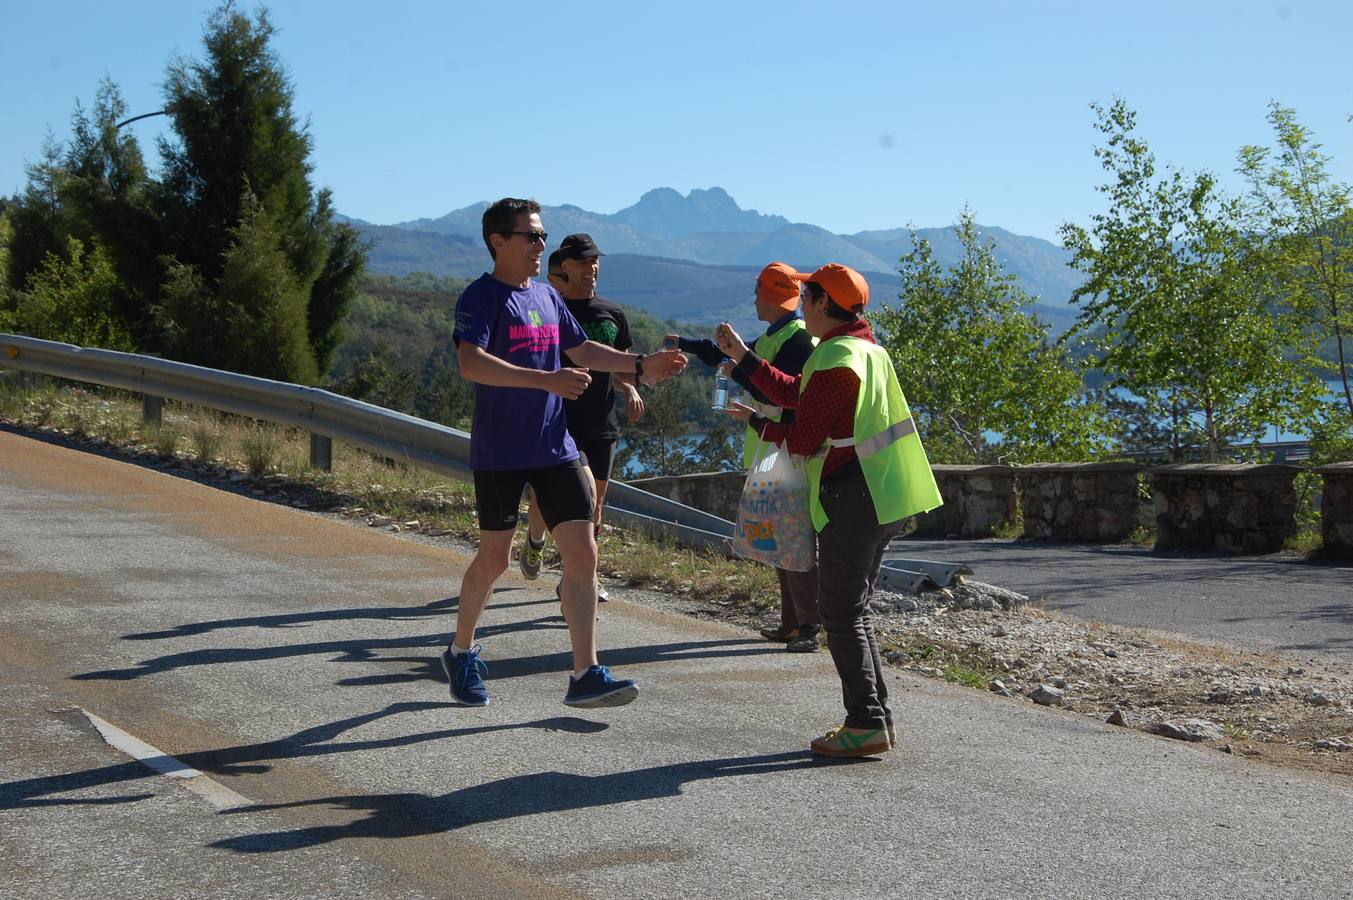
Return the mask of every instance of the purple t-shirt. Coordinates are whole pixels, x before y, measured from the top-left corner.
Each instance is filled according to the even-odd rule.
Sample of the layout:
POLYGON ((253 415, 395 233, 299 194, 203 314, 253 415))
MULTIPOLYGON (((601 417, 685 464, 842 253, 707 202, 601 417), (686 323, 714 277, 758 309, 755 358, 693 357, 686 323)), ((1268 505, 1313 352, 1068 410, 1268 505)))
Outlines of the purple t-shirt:
MULTIPOLYGON (((506 284, 486 273, 466 288, 457 301, 453 339, 478 345, 494 356, 519 367, 556 372, 561 366, 561 353, 588 340, 557 291, 549 285, 530 281, 525 289, 506 284)), ((472 469, 533 469, 559 465, 580 456, 567 429, 562 397, 539 389, 515 388, 476 384, 472 422, 470 464, 472 469)))

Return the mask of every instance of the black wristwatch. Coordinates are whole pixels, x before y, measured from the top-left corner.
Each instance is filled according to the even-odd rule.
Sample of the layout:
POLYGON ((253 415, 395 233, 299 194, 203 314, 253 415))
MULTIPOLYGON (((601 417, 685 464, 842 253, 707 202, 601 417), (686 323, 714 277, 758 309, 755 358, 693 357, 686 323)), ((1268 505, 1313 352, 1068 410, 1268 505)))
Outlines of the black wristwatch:
POLYGON ((641 353, 635 356, 635 372, 634 374, 636 381, 640 380, 643 375, 643 361, 646 355, 641 353))

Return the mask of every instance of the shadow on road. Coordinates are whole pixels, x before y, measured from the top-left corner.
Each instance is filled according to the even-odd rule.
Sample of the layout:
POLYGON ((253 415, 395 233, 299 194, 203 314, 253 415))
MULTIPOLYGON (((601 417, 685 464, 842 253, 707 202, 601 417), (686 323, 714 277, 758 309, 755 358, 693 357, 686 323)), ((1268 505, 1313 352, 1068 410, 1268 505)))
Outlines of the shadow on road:
MULTIPOLYGON (((411 793, 337 796, 282 804, 263 804, 228 811, 242 813, 304 807, 334 808, 366 813, 361 817, 342 825, 324 825, 224 839, 211 846, 247 853, 278 852, 353 838, 401 839, 410 836, 441 833, 471 825, 543 813, 570 811, 681 795, 683 786, 694 781, 723 777, 765 775, 846 762, 821 760, 805 750, 792 752, 701 760, 595 776, 556 772, 542 772, 506 778, 436 796, 411 793)), ((850 762, 863 763, 878 762, 867 758, 850 762)))
MULTIPOLYGON (((237 628, 289 628, 324 622, 359 620, 411 621, 442 616, 458 609, 458 597, 449 597, 419 606, 393 607, 353 607, 331 610, 318 610, 280 615, 236 618, 184 624, 165 630, 124 635, 121 639, 134 641, 172 639, 237 628)), ((529 600, 513 603, 491 603, 493 609, 510 609, 536 605, 544 601, 529 600)), ((494 594, 518 590, 515 586, 494 588, 494 594)))
MULTIPOLYGON (((383 709, 305 729, 285 738, 253 744, 184 753, 174 757, 185 765, 212 775, 225 776, 268 772, 272 767, 266 762, 405 746, 503 731, 531 729, 577 734, 592 734, 606 730, 610 725, 573 716, 559 716, 525 722, 435 730, 374 740, 344 741, 333 740, 345 732, 394 715, 450 708, 450 702, 395 703, 383 709)), ((154 796, 148 793, 109 798, 58 798, 51 795, 154 777, 158 774, 139 762, 129 762, 83 771, 0 783, 0 810, 24 807, 85 804, 98 805, 132 802, 154 796)), ((84 721, 83 715, 75 711, 72 716, 84 721)))
MULTIPOLYGON (((144 660, 125 668, 100 670, 72 675, 72 680, 129 680, 179 669, 210 665, 257 662, 317 655, 331 656, 334 663, 406 663, 406 670, 345 678, 334 682, 340 686, 407 683, 443 678, 437 653, 392 657, 390 651, 439 649, 451 640, 448 631, 430 634, 390 638, 362 638, 256 647, 220 647, 184 651, 144 660)), ((372 619, 401 620, 443 615, 458 608, 458 596, 416 607, 350 608, 274 616, 251 617, 181 625, 169 630, 126 635, 125 640, 156 640, 211 632, 220 629, 253 627, 270 628, 303 627, 306 623, 372 619)), ((685 642, 603 649, 604 662, 613 667, 672 660, 757 655, 777 650, 758 638, 685 642)), ((536 631, 567 631, 556 600, 552 598, 499 605, 494 608, 541 606, 549 612, 528 620, 481 625, 476 632, 484 640, 503 634, 536 631)), ((572 659, 562 646, 559 652, 531 656, 499 659, 487 658, 494 678, 508 678, 568 670, 572 659)))

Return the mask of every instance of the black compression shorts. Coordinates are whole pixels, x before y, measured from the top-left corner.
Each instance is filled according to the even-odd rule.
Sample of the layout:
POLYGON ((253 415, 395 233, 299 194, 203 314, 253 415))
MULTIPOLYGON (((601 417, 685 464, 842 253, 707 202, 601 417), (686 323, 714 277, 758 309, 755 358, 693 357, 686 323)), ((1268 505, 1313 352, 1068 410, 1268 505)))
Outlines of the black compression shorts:
POLYGON ((534 492, 540 513, 551 531, 561 522, 579 520, 592 521, 594 509, 594 500, 580 460, 576 459, 566 463, 542 469, 510 470, 475 470, 474 475, 477 512, 481 531, 513 530, 517 524, 523 489, 528 483, 534 492))

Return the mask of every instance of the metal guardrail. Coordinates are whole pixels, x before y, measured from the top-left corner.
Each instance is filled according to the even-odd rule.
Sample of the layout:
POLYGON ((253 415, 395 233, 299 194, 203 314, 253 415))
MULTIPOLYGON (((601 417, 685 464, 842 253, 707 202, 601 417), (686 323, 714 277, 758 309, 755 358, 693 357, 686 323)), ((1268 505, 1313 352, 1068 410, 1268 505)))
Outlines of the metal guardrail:
MULTIPOLYGON (((0 332, 0 366, 142 393, 147 398, 166 398, 308 430, 312 436, 312 459, 327 459, 332 439, 465 481, 474 480, 469 464, 469 433, 318 389, 129 353, 76 346, 0 332)), ((620 483, 612 483, 606 502, 612 520, 688 547, 709 548, 731 555, 732 522, 620 483)))
MULTIPOLYGON (((244 416, 294 426, 311 432, 311 461, 328 468, 332 439, 472 483, 473 473, 469 466, 469 433, 314 388, 202 367, 148 356, 65 344, 0 332, 0 366, 142 393, 147 414, 158 418, 159 398, 168 398, 244 416)), ((606 498, 610 520, 687 548, 708 548, 732 557, 733 522, 620 482, 612 482, 606 498)), ((886 558, 879 578, 880 587, 917 593, 932 585, 946 586, 956 574, 972 574, 967 565, 886 558)))

